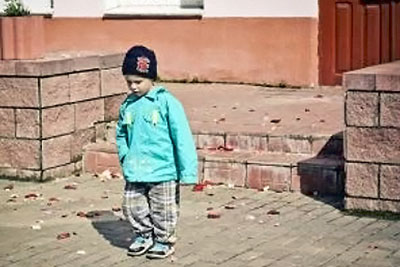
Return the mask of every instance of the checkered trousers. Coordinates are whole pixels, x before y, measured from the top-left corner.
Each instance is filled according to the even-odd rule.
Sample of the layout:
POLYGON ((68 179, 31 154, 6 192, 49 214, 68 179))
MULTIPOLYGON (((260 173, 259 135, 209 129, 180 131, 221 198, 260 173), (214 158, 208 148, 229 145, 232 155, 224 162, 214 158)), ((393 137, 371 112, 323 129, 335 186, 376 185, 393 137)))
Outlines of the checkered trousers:
POLYGON ((153 235, 156 241, 164 243, 176 243, 176 226, 179 213, 179 184, 175 181, 167 181, 169 182, 148 183, 126 182, 123 203, 123 211, 125 216, 132 226, 135 233, 140 235, 147 236, 153 235))

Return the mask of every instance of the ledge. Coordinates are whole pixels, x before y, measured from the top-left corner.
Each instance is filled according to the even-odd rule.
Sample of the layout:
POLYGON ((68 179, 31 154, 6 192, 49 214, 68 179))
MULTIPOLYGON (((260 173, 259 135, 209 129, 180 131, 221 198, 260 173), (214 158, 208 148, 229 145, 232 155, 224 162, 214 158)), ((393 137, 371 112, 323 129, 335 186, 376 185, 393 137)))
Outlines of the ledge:
POLYGON ((203 14, 203 9, 199 8, 183 8, 179 6, 121 6, 107 10, 106 10, 103 17, 106 18, 168 18, 201 18, 203 14))
POLYGON ((119 67, 121 66, 124 54, 122 53, 113 53, 100 55, 86 54, 80 54, 71 52, 70 53, 47 55, 44 58, 35 60, 0 60, 0 76, 21 76, 38 77, 69 73, 95 69, 105 69, 119 67))

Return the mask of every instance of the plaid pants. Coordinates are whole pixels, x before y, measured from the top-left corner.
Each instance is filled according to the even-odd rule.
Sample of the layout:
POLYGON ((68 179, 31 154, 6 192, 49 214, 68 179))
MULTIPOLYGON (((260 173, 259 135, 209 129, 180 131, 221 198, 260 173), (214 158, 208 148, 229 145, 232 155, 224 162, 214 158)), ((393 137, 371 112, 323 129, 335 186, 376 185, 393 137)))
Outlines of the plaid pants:
POLYGON ((123 206, 122 204, 123 210, 125 216, 132 226, 135 234, 145 236, 145 237, 153 235, 155 241, 172 244, 176 242, 176 226, 179 213, 179 201, 180 197, 179 190, 179 183, 175 181, 167 181, 169 182, 147 183, 136 183, 126 182, 124 193, 123 206))

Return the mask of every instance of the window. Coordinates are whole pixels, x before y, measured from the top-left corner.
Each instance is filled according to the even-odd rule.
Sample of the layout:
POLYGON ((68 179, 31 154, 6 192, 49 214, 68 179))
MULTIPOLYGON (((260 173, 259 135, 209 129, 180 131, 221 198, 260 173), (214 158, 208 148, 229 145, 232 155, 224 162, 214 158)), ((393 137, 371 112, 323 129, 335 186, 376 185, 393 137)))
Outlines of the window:
POLYGON ((201 16, 203 8, 203 0, 105 0, 105 17, 133 16, 179 16, 201 16))

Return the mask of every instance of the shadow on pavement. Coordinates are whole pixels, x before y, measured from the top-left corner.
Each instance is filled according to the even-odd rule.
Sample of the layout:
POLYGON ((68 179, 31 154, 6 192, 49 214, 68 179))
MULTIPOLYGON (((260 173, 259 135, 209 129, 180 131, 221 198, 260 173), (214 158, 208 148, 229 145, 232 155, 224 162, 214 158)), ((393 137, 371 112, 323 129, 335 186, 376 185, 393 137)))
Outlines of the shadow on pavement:
POLYGON ((131 240, 133 234, 129 223, 120 217, 115 215, 114 212, 108 210, 106 211, 92 211, 88 213, 90 219, 93 226, 103 238, 107 240, 111 245, 121 248, 125 248, 129 247, 131 240))
POLYGON ((338 132, 330 137, 316 156, 312 158, 298 162, 298 174, 300 178, 300 189, 303 194, 330 205, 338 209, 343 209, 345 191, 344 189, 345 177, 343 147, 343 132, 338 132))

